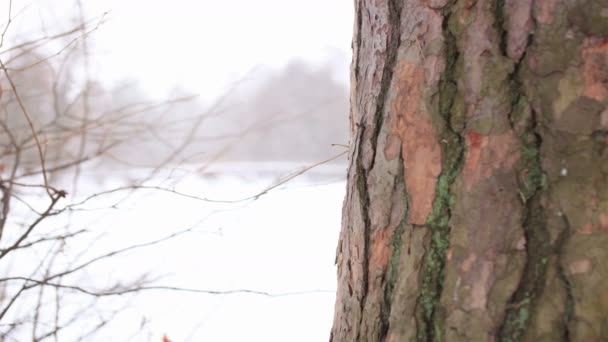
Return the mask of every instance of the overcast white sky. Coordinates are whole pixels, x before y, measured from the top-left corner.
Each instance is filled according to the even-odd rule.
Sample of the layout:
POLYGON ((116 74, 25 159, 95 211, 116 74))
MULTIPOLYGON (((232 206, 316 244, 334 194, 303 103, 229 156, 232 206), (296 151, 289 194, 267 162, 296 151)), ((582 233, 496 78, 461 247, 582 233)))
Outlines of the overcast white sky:
MULTIPOLYGON (((140 80, 144 89, 155 95, 162 95, 177 86, 205 95, 219 92, 231 81, 239 78, 254 66, 262 65, 279 67, 295 57, 317 62, 331 59, 342 64, 343 78, 347 79, 353 16, 352 0, 204 0, 200 1, 192 0, 151 1, 147 0, 83 0, 89 18, 98 17, 107 12, 108 21, 93 35, 101 79, 109 81, 127 78, 140 80)), ((48 30, 53 31, 52 15, 64 22, 65 17, 73 17, 76 12, 73 7, 76 0, 12 0, 15 13, 21 8, 28 7, 13 24, 39 22, 42 17, 48 30)), ((9 0, 1 0, 6 5, 9 0)))

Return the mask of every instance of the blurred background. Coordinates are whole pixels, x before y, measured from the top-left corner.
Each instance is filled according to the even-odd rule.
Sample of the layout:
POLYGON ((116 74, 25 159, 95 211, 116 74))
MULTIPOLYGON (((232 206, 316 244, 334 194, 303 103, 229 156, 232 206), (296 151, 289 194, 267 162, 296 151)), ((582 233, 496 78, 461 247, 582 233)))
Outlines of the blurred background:
POLYGON ((327 339, 332 322, 336 273, 334 263, 344 192, 350 129, 348 117, 348 72, 353 11, 351 1, 188 1, 0 0, 0 264, 0 341, 315 341, 327 339))

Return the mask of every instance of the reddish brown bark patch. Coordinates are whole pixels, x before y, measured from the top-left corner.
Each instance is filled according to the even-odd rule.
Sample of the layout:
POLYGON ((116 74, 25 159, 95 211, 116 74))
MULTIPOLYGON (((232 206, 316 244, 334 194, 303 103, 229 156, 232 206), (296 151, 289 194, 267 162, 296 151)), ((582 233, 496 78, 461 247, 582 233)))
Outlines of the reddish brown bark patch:
POLYGON ((531 11, 532 11, 532 0, 505 0, 505 13, 510 13, 510 15, 507 24, 507 53, 510 58, 515 60, 519 60, 525 51, 528 41, 528 36, 534 27, 531 11))
POLYGON ((569 273, 573 275, 578 274, 583 274, 588 272, 591 270, 592 266, 591 260, 587 259, 580 259, 582 260, 578 260, 571 262, 568 266, 569 273))
POLYGON ((470 190, 472 186, 482 180, 490 177, 497 169, 511 169, 519 159, 519 154, 516 149, 517 141, 511 130, 499 135, 483 135, 477 132, 471 131, 466 134, 467 155, 463 171, 463 176, 466 189, 470 190))
POLYGON ((467 133, 467 136, 469 140, 471 150, 472 149, 476 149, 474 150, 480 149, 484 140, 484 136, 481 134, 477 132, 472 131, 467 133))
POLYGON ((600 305, 605 309, 603 310, 608 310, 608 291, 604 291, 600 296, 600 305))
POLYGON ((584 225, 577 230, 580 234, 587 235, 589 235, 593 233, 594 232, 593 225, 590 223, 584 225))
POLYGON ((462 263, 461 266, 461 270, 464 272, 469 272, 471 269, 474 263, 477 259, 477 257, 475 253, 471 253, 462 263))
POLYGON ((394 232, 390 229, 381 229, 376 231, 372 234, 371 241, 370 255, 369 270, 384 270, 387 268, 390 256, 392 252, 391 249, 391 239, 394 232))
POLYGON ((599 227, 602 232, 607 233, 608 233, 608 214, 604 213, 600 213, 599 218, 599 227))
POLYGON ((405 172, 405 179, 411 206, 409 212, 408 222, 412 224, 424 224, 431 213, 437 179, 441 172, 441 151, 436 130, 432 123, 430 115, 425 109, 423 98, 423 90, 425 86, 425 76, 424 69, 418 65, 407 62, 400 62, 395 69, 396 85, 391 107, 395 117, 392 134, 384 154, 389 160, 396 157, 396 136, 400 140, 405 172))
POLYGON ((582 51, 583 64, 583 73, 585 85, 584 95, 601 102, 608 98, 608 38, 589 38, 585 40, 582 51))
POLYGON ((596 233, 601 233, 608 234, 608 214, 601 212, 598 216, 597 224, 588 223, 577 229, 577 232, 584 235, 590 235, 596 233))
POLYGON ((540 1, 535 1, 535 8, 534 10, 536 19, 539 23, 544 24, 552 24, 554 19, 556 6, 557 6, 557 0, 544 0, 540 1))
POLYGON ((488 294, 490 290, 493 280, 494 266, 494 262, 485 260, 480 263, 479 267, 474 274, 475 279, 472 283, 470 309, 486 309, 486 305, 488 298, 488 294))
POLYGON ((608 128, 608 108, 601 113, 600 119, 600 123, 603 128, 608 128))

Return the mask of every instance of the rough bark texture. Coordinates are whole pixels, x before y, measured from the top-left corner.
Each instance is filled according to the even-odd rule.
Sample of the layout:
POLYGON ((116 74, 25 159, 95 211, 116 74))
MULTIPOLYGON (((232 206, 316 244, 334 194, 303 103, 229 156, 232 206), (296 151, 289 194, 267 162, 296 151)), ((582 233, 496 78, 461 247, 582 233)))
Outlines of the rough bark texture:
POLYGON ((347 192, 343 212, 343 224, 337 253, 338 291, 331 341, 608 341, 608 0, 355 0, 356 16, 353 44, 351 118, 353 131, 347 192))

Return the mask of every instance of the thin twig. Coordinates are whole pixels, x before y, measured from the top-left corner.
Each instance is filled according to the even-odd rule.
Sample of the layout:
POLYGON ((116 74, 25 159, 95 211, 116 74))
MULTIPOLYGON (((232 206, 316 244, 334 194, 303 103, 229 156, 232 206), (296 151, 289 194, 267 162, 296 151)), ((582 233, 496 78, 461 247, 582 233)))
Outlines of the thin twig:
POLYGON ((188 194, 171 189, 158 186, 138 185, 130 185, 116 188, 96 193, 87 197, 79 202, 73 203, 64 208, 68 210, 71 210, 78 206, 80 206, 96 198, 114 193, 125 191, 131 191, 139 189, 146 189, 166 192, 187 198, 210 203, 216 203, 233 204, 252 200, 256 200, 260 197, 266 194, 272 190, 319 166, 328 163, 341 157, 348 153, 348 151, 344 151, 332 157, 313 164, 291 174, 280 181, 252 195, 238 199, 228 200, 212 199, 188 194))
POLYGON ((28 286, 30 289, 34 283, 37 286, 47 286, 72 290, 96 297, 117 296, 144 291, 157 290, 163 290, 194 293, 214 295, 225 295, 246 294, 259 295, 269 297, 279 297, 314 294, 325 293, 336 293, 332 290, 308 290, 281 292, 274 292, 245 289, 221 290, 214 290, 178 287, 174 286, 165 286, 161 285, 155 286, 138 286, 121 289, 101 291, 87 289, 80 286, 55 283, 46 279, 36 279, 24 277, 8 277, 4 278, 0 278, 0 282, 15 281, 23 281, 33 284, 28 286))
POLYGON ((8 18, 7 23, 4 28, 0 38, 0 48, 3 46, 6 33, 7 33, 8 29, 12 22, 12 0, 9 0, 8 9, 8 18))

